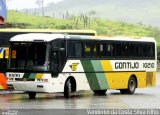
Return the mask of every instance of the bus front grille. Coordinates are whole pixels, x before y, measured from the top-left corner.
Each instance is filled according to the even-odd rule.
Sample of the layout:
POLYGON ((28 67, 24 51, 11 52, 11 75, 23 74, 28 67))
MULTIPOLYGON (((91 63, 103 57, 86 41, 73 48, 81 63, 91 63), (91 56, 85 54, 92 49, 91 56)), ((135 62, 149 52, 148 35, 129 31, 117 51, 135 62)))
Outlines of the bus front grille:
POLYGON ((35 79, 27 78, 15 78, 15 81, 35 81, 35 79))

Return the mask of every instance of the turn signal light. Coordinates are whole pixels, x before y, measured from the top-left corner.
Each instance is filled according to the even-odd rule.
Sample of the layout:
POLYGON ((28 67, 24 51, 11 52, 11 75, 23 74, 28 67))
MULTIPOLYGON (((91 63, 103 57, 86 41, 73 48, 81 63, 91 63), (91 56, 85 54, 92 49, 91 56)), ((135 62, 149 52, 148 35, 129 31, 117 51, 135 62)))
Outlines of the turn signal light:
POLYGON ((14 81, 14 78, 9 78, 8 81, 14 81))

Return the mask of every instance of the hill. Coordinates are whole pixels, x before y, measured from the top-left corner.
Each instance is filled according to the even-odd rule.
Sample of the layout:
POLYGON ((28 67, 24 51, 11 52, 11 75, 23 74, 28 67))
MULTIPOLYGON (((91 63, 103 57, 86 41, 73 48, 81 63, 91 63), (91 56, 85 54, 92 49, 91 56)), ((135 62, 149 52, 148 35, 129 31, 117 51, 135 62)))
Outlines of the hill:
MULTIPOLYGON (((64 0, 56 4, 55 3, 51 3, 49 4, 44 8, 45 10, 45 15, 52 16, 53 16, 53 12, 56 17, 62 17, 62 15, 66 13, 66 10, 70 14, 78 15, 82 13, 84 14, 88 14, 92 11, 96 11, 95 12, 94 16, 106 19, 121 21, 132 23, 137 24, 135 23, 140 23, 156 27, 160 27, 160 22, 159 24, 160 16, 160 11, 159 9, 160 5, 160 1, 158 0, 64 0)), ((34 13, 35 11, 40 14, 41 10, 42 9, 35 9, 29 10, 28 8, 28 12, 30 12, 34 13)))
MULTIPOLYGON (((122 22, 121 22, 106 20, 98 18, 91 17, 84 15, 82 17, 78 17, 72 16, 74 17, 69 17, 62 19, 48 17, 44 17, 44 28, 49 29, 91 29, 96 30, 99 35, 115 36, 119 35, 124 36, 135 36, 139 37, 143 36, 147 36, 156 38, 157 42, 160 42, 160 29, 151 27, 145 26, 139 24, 135 25, 122 22)), ((41 17, 28 14, 22 13, 15 11, 8 11, 8 19, 7 19, 5 27, 10 28, 41 28, 42 26, 42 19, 41 17)))

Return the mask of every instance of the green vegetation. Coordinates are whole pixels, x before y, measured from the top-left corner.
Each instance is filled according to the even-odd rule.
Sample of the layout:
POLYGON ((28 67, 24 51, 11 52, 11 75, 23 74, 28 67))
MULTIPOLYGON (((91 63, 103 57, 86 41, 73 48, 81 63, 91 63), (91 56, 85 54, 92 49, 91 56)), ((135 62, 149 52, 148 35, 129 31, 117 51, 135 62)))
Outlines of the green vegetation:
MULTIPOLYGON (((6 24, 7 27, 14 28, 28 28, 32 29, 41 28, 42 24, 42 20, 41 17, 30 15, 22 13, 21 13, 14 11, 8 11, 7 19, 6 24)), ((72 22, 69 20, 58 19, 47 17, 45 17, 44 20, 44 28, 48 28, 61 29, 72 29, 72 22)))
MULTIPOLYGON (((144 36, 153 37, 155 38, 158 44, 158 58, 160 61, 160 29, 158 28, 148 27, 141 24, 134 25, 132 24, 128 24, 123 22, 119 22, 107 20, 104 20, 90 16, 83 15, 79 16, 71 16, 68 14, 67 14, 62 18, 64 19, 58 19, 49 17, 45 17, 44 20, 44 28, 49 29, 92 29, 97 31, 98 35, 115 36, 129 36, 140 37, 144 36)), ((8 18, 5 26, 8 28, 41 28, 42 24, 42 20, 41 17, 31 15, 18 12, 14 11, 8 11, 8 18)))

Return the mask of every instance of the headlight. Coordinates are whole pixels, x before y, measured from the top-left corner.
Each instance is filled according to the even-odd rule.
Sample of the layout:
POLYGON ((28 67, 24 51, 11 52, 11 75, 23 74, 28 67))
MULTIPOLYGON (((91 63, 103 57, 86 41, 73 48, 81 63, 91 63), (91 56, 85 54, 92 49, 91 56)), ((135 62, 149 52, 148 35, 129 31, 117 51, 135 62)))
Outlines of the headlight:
POLYGON ((9 78, 8 81, 14 81, 14 78, 9 78))

